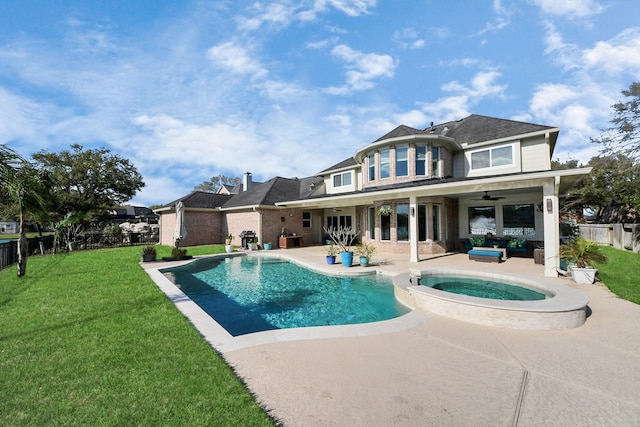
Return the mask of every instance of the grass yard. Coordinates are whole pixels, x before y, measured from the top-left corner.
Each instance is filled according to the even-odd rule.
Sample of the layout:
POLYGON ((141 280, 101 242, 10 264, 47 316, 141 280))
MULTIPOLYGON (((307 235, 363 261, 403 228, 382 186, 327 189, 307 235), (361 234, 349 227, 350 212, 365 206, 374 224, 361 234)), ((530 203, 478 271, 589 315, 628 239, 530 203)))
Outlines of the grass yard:
MULTIPOLYGON (((17 279, 14 266, 0 271, 0 391, 0 425, 235 425, 268 426, 274 423, 224 361, 202 338, 138 265, 141 247, 120 248, 33 257, 28 260, 27 276, 17 279)), ((189 248, 189 254, 221 252, 222 244, 211 247, 189 248)), ((171 248, 159 247, 159 256, 168 256, 171 248)))
POLYGON ((605 246, 601 248, 603 252, 608 258, 608 262, 598 264, 598 278, 616 295, 621 298, 635 303, 640 305, 640 281, 638 281, 638 269, 640 266, 640 254, 627 251, 620 250, 605 246))

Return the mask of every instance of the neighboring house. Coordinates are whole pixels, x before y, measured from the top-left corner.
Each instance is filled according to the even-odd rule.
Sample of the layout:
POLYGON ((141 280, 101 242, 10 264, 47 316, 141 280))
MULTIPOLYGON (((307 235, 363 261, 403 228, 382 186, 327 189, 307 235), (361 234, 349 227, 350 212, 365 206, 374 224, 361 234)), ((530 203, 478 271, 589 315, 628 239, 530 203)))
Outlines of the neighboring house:
POLYGON ((0 219, 0 234, 14 234, 19 233, 19 222, 17 221, 3 220, 0 219))
MULTIPOLYGON (((487 235, 526 239, 531 247, 538 245, 545 247, 545 275, 557 276, 559 237, 559 197, 590 172, 590 168, 551 171, 551 160, 559 132, 559 128, 475 115, 420 130, 401 125, 358 151, 351 157, 308 178, 294 179, 277 177, 264 183, 252 185, 250 173, 245 174, 242 190, 237 195, 228 190, 228 200, 211 199, 206 212, 217 219, 195 233, 208 235, 207 243, 221 243, 224 233, 238 234, 243 230, 255 231, 261 243, 275 241, 282 230, 303 236, 305 244, 321 244, 326 239, 323 227, 351 226, 360 231, 362 240, 372 243, 381 251, 406 253, 412 262, 417 262, 421 255, 439 254, 459 249, 467 237, 487 235)), ((175 201, 158 210, 163 225, 165 214, 175 209, 175 201)), ((183 198, 187 214, 201 212, 186 202, 193 194, 183 198)), ((173 234, 172 228, 165 233, 173 234)))
POLYGON ((158 224, 158 214, 154 213, 150 208, 146 207, 126 205, 114 208, 110 212, 112 221, 119 224, 126 222, 132 223, 139 222, 143 222, 151 224, 158 224))

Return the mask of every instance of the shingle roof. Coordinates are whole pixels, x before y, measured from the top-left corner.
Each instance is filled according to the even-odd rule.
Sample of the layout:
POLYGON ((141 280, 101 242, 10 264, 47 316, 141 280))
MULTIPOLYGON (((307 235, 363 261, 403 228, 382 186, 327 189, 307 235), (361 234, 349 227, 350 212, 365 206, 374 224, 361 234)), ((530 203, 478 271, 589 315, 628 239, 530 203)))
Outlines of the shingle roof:
POLYGON ((220 207, 229 200, 232 196, 228 195, 211 193, 200 191, 194 191, 189 194, 166 204, 162 207, 174 207, 178 202, 182 201, 186 209, 187 208, 215 208, 220 207))
POLYGON ((340 169, 357 165, 357 161, 354 157, 350 157, 334 165, 319 172, 320 175, 329 171, 340 169))
POLYGON ((544 130, 553 129, 553 127, 505 119, 496 118, 474 114, 465 118, 428 127, 422 130, 409 127, 410 126, 401 125, 373 142, 378 142, 383 140, 413 135, 439 135, 454 138, 459 144, 471 144, 516 136, 544 130))
POLYGON ((258 184, 254 183, 250 190, 233 196, 224 204, 223 208, 235 208, 247 206, 267 206, 284 201, 297 200, 309 197, 316 186, 323 182, 323 179, 319 177, 310 177, 301 179, 295 178, 290 178, 276 177, 266 182, 258 184))

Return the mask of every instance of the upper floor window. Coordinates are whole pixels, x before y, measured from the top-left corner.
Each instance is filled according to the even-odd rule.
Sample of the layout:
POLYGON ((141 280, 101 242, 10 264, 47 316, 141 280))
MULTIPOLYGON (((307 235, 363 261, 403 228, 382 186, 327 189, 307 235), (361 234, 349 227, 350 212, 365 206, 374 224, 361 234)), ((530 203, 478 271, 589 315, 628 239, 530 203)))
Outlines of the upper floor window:
POLYGON ((352 172, 347 172, 341 173, 333 176, 333 186, 336 187, 348 186, 352 185, 352 172))
POLYGON ((423 145, 419 145, 415 147, 416 158, 415 156, 415 175, 426 175, 426 159, 427 147, 423 145))
POLYGON ((374 155, 373 153, 368 155, 368 180, 370 181, 374 181, 375 179, 375 153, 374 155))
POLYGON ((401 146, 396 148, 396 176, 408 176, 408 146, 401 146))
POLYGON ((385 149, 380 151, 380 179, 390 178, 390 149, 385 149))
POLYGON ((478 169, 501 166, 513 165, 513 146, 511 145, 500 147, 478 151, 471 153, 471 167, 473 170, 478 169))
POLYGON ((432 155, 432 176, 436 177, 440 177, 441 176, 440 165, 440 147, 432 147, 432 151, 431 149, 432 155))

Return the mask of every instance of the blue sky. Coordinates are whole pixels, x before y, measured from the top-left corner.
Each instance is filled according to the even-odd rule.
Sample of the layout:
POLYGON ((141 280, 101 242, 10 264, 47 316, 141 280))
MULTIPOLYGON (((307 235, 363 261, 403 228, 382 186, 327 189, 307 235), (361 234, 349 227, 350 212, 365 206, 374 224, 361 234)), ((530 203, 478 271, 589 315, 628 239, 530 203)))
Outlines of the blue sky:
POLYGON ((611 105, 621 99, 620 91, 640 79, 640 3, 635 0, 478 0, 458 1, 392 0, 227 1, 83 0, 4 0, 0 5, 0 142, 27 156, 42 149, 58 152, 77 142, 87 148, 105 147, 133 162, 148 184, 131 202, 140 205, 164 204, 190 192, 195 185, 216 175, 240 176, 248 170, 258 182, 277 176, 309 176, 344 159, 402 123, 416 128, 478 114, 556 126, 561 130, 554 158, 588 161, 600 148, 588 140, 610 124, 611 105))

